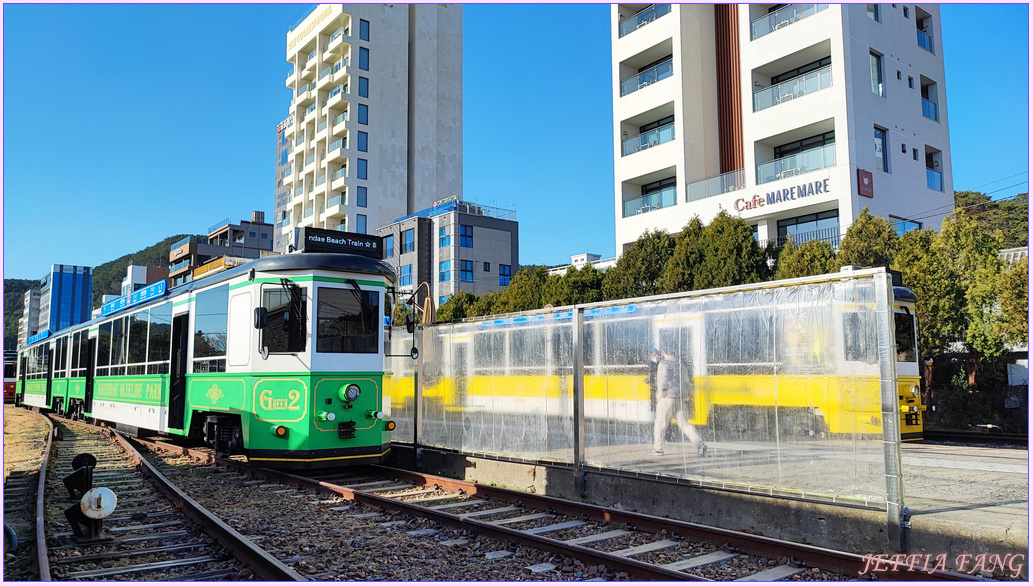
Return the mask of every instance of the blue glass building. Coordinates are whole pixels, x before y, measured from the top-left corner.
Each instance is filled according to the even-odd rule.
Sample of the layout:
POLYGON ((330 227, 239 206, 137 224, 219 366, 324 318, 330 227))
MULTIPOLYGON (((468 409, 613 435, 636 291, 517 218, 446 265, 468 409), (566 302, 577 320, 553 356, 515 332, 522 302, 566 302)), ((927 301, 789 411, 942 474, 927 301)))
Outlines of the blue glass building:
POLYGON ((39 331, 55 332, 73 325, 87 321, 91 317, 92 294, 92 267, 65 265, 52 265, 50 272, 40 280, 40 298, 39 331))

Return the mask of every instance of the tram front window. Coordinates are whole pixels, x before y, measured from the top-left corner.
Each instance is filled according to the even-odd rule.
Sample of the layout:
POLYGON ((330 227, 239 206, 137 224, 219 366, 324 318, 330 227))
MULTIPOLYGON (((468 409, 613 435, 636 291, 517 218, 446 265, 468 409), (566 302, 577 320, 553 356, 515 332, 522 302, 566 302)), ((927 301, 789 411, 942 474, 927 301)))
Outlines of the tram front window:
POLYGON ((378 353, 378 319, 380 315, 379 296, 377 292, 348 289, 319 288, 317 302, 317 336, 316 351, 320 353, 378 353))
POLYGON ((917 362, 917 350, 914 335, 915 329, 914 316, 910 314, 898 313, 894 313, 895 337, 898 362, 917 362))

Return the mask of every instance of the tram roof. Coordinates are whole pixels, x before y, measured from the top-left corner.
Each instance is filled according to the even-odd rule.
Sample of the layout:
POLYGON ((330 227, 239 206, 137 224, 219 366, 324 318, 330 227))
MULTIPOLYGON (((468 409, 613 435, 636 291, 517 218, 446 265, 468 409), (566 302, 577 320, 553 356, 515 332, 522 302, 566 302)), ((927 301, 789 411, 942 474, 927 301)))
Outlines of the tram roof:
POLYGON ((383 276, 393 284, 396 279, 395 271, 385 261, 358 255, 342 253, 295 253, 263 257, 233 268, 169 289, 166 294, 149 302, 121 309, 103 316, 99 316, 52 333, 44 339, 20 349, 26 349, 51 340, 64 333, 90 326, 104 321, 112 317, 165 301, 170 297, 229 280, 252 271, 325 270, 383 276))

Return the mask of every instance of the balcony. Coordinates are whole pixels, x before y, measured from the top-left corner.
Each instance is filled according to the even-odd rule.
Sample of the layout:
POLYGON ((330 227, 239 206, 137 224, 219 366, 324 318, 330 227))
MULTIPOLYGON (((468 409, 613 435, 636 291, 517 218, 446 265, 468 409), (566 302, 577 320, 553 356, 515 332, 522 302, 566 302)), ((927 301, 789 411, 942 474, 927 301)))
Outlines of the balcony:
POLYGON ((755 40, 768 34, 786 27, 798 21, 811 16, 828 8, 828 4, 797 4, 787 6, 754 20, 751 25, 751 40, 755 40))
POLYGON ((931 37, 927 33, 920 29, 916 29, 917 35, 917 42, 918 46, 922 48, 931 53, 933 53, 933 45, 931 37))
POLYGON ((661 16, 668 14, 671 10, 671 4, 655 4, 624 20, 619 23, 619 37, 623 37, 628 34, 648 24, 661 16))
POLYGON ((330 162, 335 162, 347 159, 347 141, 343 138, 342 138, 335 141, 328 147, 327 156, 330 162))
POLYGON ((922 115, 926 118, 934 121, 938 121, 937 104, 929 100, 922 98, 922 115))
POLYGON ((316 177, 315 186, 318 187, 325 184, 326 180, 326 175, 325 173, 316 177))
POLYGON ((314 212, 314 208, 310 206, 305 208, 304 211, 303 217, 307 219, 308 218, 312 216, 314 212))
POLYGON ((342 206, 346 204, 345 198, 340 195, 335 195, 328 200, 327 205, 327 213, 336 213, 340 211, 343 212, 343 209, 338 209, 342 206))
POLYGON ((676 205, 676 187, 668 187, 666 189, 624 202, 623 217, 629 217, 672 206, 676 205))
POLYGON ((327 98, 323 103, 324 107, 333 107, 338 106, 345 100, 347 92, 347 84, 342 83, 331 89, 327 98))
POLYGON ((338 135, 344 133, 346 129, 345 124, 348 118, 348 111, 346 110, 333 118, 331 127, 332 133, 338 135))
POLYGON ((622 142, 622 156, 626 156, 673 140, 675 136, 674 124, 672 123, 626 139, 622 142))
POLYGON ((758 185, 799 175, 805 173, 818 170, 835 165, 835 143, 815 148, 792 155, 757 165, 756 174, 758 185))
POLYGON ((290 226, 291 224, 290 216, 289 215, 283 219, 276 224, 275 227, 278 228, 282 228, 286 226, 290 226))
POLYGON ((780 248, 786 244, 790 239, 797 245, 810 241, 822 241, 830 243, 834 250, 838 248, 841 237, 840 228, 837 226, 812 231, 789 234, 772 239, 759 240, 758 244, 761 248, 765 248, 771 242, 776 248, 780 248))
POLYGON ((758 112, 768 108, 832 86, 831 65, 819 69, 754 92, 753 99, 753 111, 758 112))
POLYGON ((316 104, 312 103, 307 107, 305 117, 304 115, 303 123, 307 123, 315 118, 316 108, 316 104))
POLYGON ((291 64, 288 69, 286 76, 285 83, 286 87, 293 89, 294 88, 295 80, 294 76, 295 70, 293 64, 291 64))
POLYGON ((687 192, 686 201, 696 201, 710 197, 738 190, 743 189, 745 185, 745 174, 743 168, 692 183, 687 186, 687 192))
POLYGON ((344 188, 348 174, 348 167, 343 167, 331 175, 331 190, 336 192, 344 188))
POLYGON ((317 134, 320 133, 326 129, 327 125, 327 124, 326 120, 320 120, 320 121, 317 125, 317 134))
POLYGON ((332 33, 324 50, 323 57, 324 61, 331 61, 335 55, 345 51, 346 43, 344 43, 344 39, 346 32, 344 27, 340 27, 333 33, 332 33))
MULTIPOLYGON (((305 159, 305 166, 306 168, 315 163, 315 153, 313 152, 313 153, 308 155, 305 159)), ((307 168, 306 171, 307 173, 307 168)))
POLYGON ((621 82, 621 97, 625 96, 673 75, 673 59, 659 64, 636 75, 628 78, 621 82))
POLYGON ((943 191, 942 180, 942 173, 934 169, 926 168, 927 183, 927 187, 937 191, 943 191))

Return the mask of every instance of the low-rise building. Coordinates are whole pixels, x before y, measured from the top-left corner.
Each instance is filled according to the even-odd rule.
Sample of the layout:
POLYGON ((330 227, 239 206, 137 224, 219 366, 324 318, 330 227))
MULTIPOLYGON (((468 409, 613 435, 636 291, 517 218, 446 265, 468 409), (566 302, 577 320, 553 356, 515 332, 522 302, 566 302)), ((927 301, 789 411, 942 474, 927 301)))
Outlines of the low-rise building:
POLYGON ((561 276, 566 274, 567 270, 572 267, 577 270, 581 269, 585 266, 591 265, 596 269, 603 272, 616 266, 617 257, 602 259, 601 255, 590 253, 583 253, 576 255, 571 255, 571 264, 551 268, 548 272, 549 275, 557 275, 561 276))
POLYGON ((228 218, 215 224, 209 229, 207 237, 189 236, 172 245, 169 257, 169 278, 173 287, 193 281, 195 269, 214 259, 225 256, 249 259, 256 259, 271 253, 273 240, 273 225, 265 222, 264 212, 254 210, 249 221, 235 221, 228 218))
POLYGON ((519 265, 518 242, 518 226, 514 210, 484 206, 464 201, 457 194, 434 203, 432 207, 403 217, 377 230, 377 235, 384 238, 384 259, 395 268, 398 275, 398 287, 401 292, 411 293, 427 282, 428 289, 420 292, 418 299, 419 304, 428 292, 439 306, 460 290, 477 295, 504 288, 519 265))

